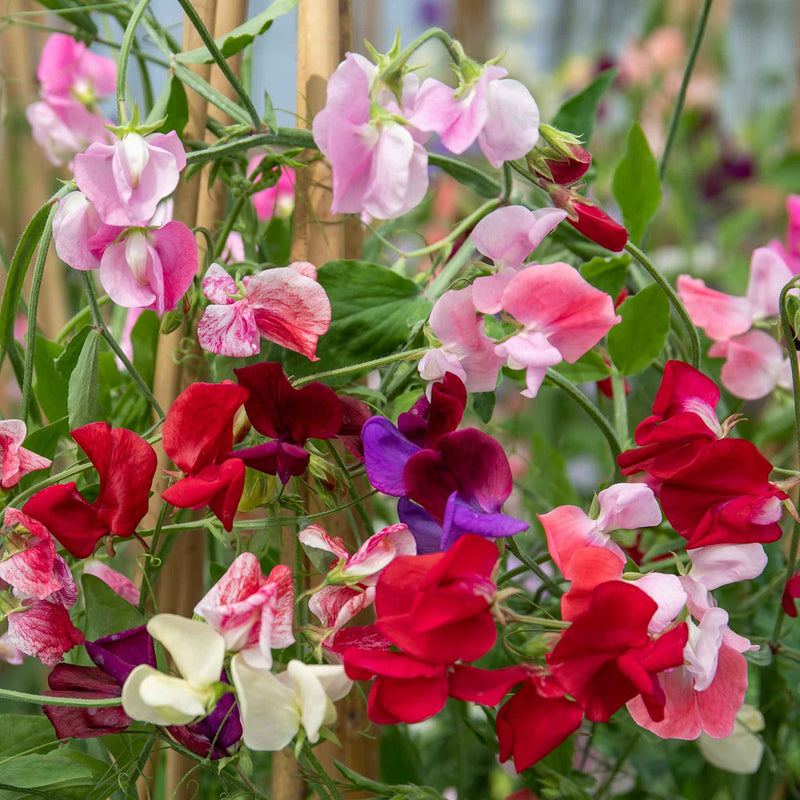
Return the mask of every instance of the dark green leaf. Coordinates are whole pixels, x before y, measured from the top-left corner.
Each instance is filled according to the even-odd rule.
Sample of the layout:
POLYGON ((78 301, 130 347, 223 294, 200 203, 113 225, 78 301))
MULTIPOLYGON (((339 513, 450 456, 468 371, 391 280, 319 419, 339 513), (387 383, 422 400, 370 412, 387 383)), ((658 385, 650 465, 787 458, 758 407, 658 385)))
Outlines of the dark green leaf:
POLYGON ((56 360, 62 353, 61 346, 38 335, 36 349, 34 355, 34 388, 41 408, 48 420, 56 420, 67 415, 67 405, 68 381, 57 371, 56 360))
POLYGON ((482 392, 473 394, 473 408, 479 419, 484 423, 488 423, 491 419, 494 409, 496 400, 496 396, 495 392, 482 392))
POLYGON ((0 718, 0 770, 4 761, 8 758, 45 745, 57 743, 53 727, 47 718, 38 714, 3 714, 0 718))
POLYGON ((460 183, 471 189, 479 195, 485 197, 497 197, 503 188, 488 175, 481 170, 464 162, 441 155, 430 153, 428 158, 430 166, 437 166, 460 183))
POLYGON ((584 146, 588 146, 592 137, 595 119, 601 99, 613 82, 617 73, 617 69, 609 69, 602 72, 592 83, 579 93, 565 102, 555 116, 552 123, 554 127, 575 134, 582 139, 584 146))
POLYGON ((64 348, 62 353, 55 359, 55 368, 64 380, 68 381, 77 364, 88 334, 92 329, 92 325, 86 325, 77 331, 64 348))
POLYGON ((72 430, 89 423, 97 421, 101 418, 100 391, 98 376, 98 363, 100 334, 93 328, 88 334, 75 367, 70 376, 68 398, 69 423, 72 430))
POLYGON ((154 124, 163 119, 163 123, 156 132, 165 133, 176 131, 178 135, 182 135, 184 129, 189 119, 188 99, 182 82, 173 74, 166 83, 149 114, 147 118, 147 124, 154 124))
POLYGON ((88 11, 83 11, 79 10, 83 4, 77 0, 38 0, 39 4, 55 12, 62 11, 68 11, 68 13, 62 14, 62 18, 66 21, 75 25, 94 37, 98 36, 98 29, 94 21, 88 11))
POLYGON ((319 269, 318 278, 328 295, 332 308, 332 320, 329 331, 320 339, 317 351, 320 361, 313 364, 301 357, 290 359, 290 370, 296 374, 307 374, 325 369, 333 369, 387 356, 397 351, 407 343, 412 326, 428 318, 432 304, 422 294, 418 285, 388 268, 367 262, 352 260, 327 262, 319 269))
POLYGON ((267 127, 271 131, 276 131, 278 127, 277 119, 272 101, 270 96, 265 90, 264 95, 264 111, 262 117, 267 127))
MULTIPOLYGON (((8 760, 0 765, 0 784, 13 787, 20 790, 46 790, 59 793, 55 796, 69 798, 85 798, 88 790, 92 789, 112 768, 107 763, 72 750, 63 749, 44 754, 31 754, 8 760)), ((21 796, 28 795, 24 791, 21 796)))
POLYGON ((662 195, 658 166, 639 123, 634 122, 627 136, 625 153, 615 172, 613 180, 613 194, 622 211, 624 225, 628 230, 630 239, 636 243, 640 243, 643 235, 660 206, 662 195))
MULTIPOLYGON (((276 17, 289 13, 296 5, 298 0, 276 0, 269 7, 246 22, 225 35, 215 40, 222 54, 226 59, 239 52, 250 44, 259 35, 267 31, 276 17)), ((185 53, 178 54, 175 59, 188 64, 213 63, 213 58, 207 48, 204 46, 185 53)))
POLYGON ((85 599, 86 611, 86 628, 84 632, 87 640, 91 641, 97 638, 121 631, 127 630, 144 624, 145 620, 138 610, 115 592, 104 582, 93 575, 84 574, 81 579, 85 599))
POLYGON ((617 256, 608 258, 596 257, 580 266, 580 272, 583 278, 595 287, 616 299, 625 285, 630 258, 626 256, 617 256))
POLYGON ((608 346, 611 357, 618 370, 625 376, 642 371, 652 363, 662 351, 669 331, 670 317, 670 303, 657 284, 651 284, 627 299, 617 309, 623 320, 610 330, 608 336, 608 346))

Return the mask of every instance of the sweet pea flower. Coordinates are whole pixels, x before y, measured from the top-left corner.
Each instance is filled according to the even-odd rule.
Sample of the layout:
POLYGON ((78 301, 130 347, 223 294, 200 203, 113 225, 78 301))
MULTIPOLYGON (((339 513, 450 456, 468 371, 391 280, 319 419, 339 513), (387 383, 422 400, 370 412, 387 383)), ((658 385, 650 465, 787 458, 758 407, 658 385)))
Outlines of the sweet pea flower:
POLYGON ((132 605, 137 606, 140 600, 140 591, 130 579, 105 563, 97 560, 90 560, 83 563, 83 574, 92 575, 101 580, 117 594, 132 605))
POLYGON ((55 544, 49 531, 42 524, 15 508, 7 507, 5 510, 2 530, 4 550, 3 558, 0 562, 0 579, 22 594, 41 600, 66 587, 59 578, 60 568, 56 564, 57 556, 55 550, 55 544))
MULTIPOLYGON (((258 219, 264 221, 269 220, 276 216, 283 218, 290 217, 294 207, 294 189, 296 179, 294 169, 282 165, 279 180, 272 186, 255 193, 251 197, 258 219)), ((248 162, 248 173, 252 174, 260 163, 263 157, 256 156, 248 162)))
POLYGON ((176 189, 180 172, 186 165, 185 151, 175 131, 164 134, 152 134, 146 137, 131 131, 111 145, 94 143, 84 152, 75 157, 74 165, 75 177, 79 189, 92 203, 103 222, 110 225, 127 226, 143 226, 148 224, 155 214, 158 204, 176 189))
POLYGON ((122 705, 125 712, 131 719, 161 725, 186 725, 210 712, 221 695, 219 688, 226 647, 224 638, 209 625, 172 614, 159 614, 150 619, 146 627, 150 636, 159 641, 172 658, 181 677, 166 675, 148 664, 137 665, 125 679, 122 691, 122 705))
POLYGON ((208 622, 211 627, 223 636, 227 651, 240 652, 244 661, 253 668, 269 669, 272 665, 272 649, 280 649, 290 646, 295 640, 292 631, 293 601, 293 586, 291 570, 283 565, 275 566, 267 577, 263 575, 257 558, 252 553, 242 553, 234 561, 223 576, 195 607, 194 613, 208 622))
POLYGON ((16 419, 0 420, 0 463, 2 467, 2 473, 0 477, 0 487, 8 489, 16 485, 23 476, 31 472, 50 467, 52 463, 50 459, 45 458, 21 446, 27 435, 26 423, 22 420, 16 419))
POLYGON ((86 105, 91 105, 101 98, 114 94, 117 70, 115 60, 92 52, 82 43, 65 34, 55 33, 48 38, 42 51, 37 70, 37 77, 40 84, 42 95, 47 99, 73 97, 86 105))
MULTIPOLYGON (((500 307, 524 326, 521 331, 495 347, 495 353, 513 369, 526 369, 526 389, 521 393, 527 397, 535 397, 544 379, 547 368, 565 360, 572 364, 595 345, 621 318, 615 314, 613 301, 610 296, 593 287, 581 277, 577 270, 563 262, 527 268, 518 273, 509 281, 500 298, 500 307)), ((484 310, 479 300, 475 307, 484 310)))
POLYGON ((284 485, 291 477, 303 474, 309 465, 310 453, 303 447, 308 438, 329 439, 337 435, 342 425, 343 414, 341 402, 333 390, 321 383, 314 382, 295 390, 285 375, 281 364, 276 362, 263 362, 234 370, 239 384, 250 392, 245 407, 248 418, 255 429, 272 440, 263 444, 233 452, 231 456, 240 459, 249 467, 271 474, 276 474, 284 485))
POLYGON ((485 334, 485 322, 477 317, 473 297, 473 286, 462 289, 446 291, 435 303, 429 321, 430 327, 441 343, 441 347, 433 349, 426 353, 420 361, 418 367, 421 378, 430 381, 438 381, 450 372, 459 377, 465 385, 468 392, 485 392, 494 391, 504 359, 495 353, 495 343, 485 334))
POLYGON ((286 670, 277 676, 263 669, 255 669, 247 664, 240 653, 231 660, 231 671, 242 718, 244 743, 254 751, 278 751, 288 745, 303 728, 307 740, 313 744, 319 741, 321 727, 332 725, 336 719, 336 710, 333 703, 347 695, 353 683, 346 675, 342 666, 328 665, 308 665, 296 660, 289 661, 286 670))
POLYGON ((199 382, 192 384, 178 396, 168 411, 164 425, 162 441, 165 452, 185 475, 162 493, 162 498, 176 507, 198 509, 207 505, 229 532, 244 489, 245 477, 245 464, 238 458, 227 456, 233 445, 234 418, 250 393, 230 380, 218 384, 212 384, 199 382))
POLYGON ((15 646, 9 639, 7 631, 0 636, 0 662, 16 666, 22 664, 24 659, 24 653, 15 646))
POLYGON ((244 279, 239 287, 219 264, 211 264, 202 283, 203 294, 211 301, 198 325, 198 340, 203 349, 217 354, 244 358, 259 353, 261 337, 304 355, 312 361, 318 360, 315 354, 318 340, 329 328, 331 317, 331 306, 324 288, 316 281, 316 269, 308 262, 295 262, 288 267, 268 269, 244 279))
POLYGON ((75 156, 83 152, 91 145, 98 144, 107 146, 114 136, 105 126, 111 122, 99 114, 91 111, 75 99, 58 97, 34 103, 26 107, 26 118, 31 128, 34 139, 44 150, 49 161, 56 167, 72 161, 75 156))
POLYGON ((508 70, 493 64, 482 67, 466 59, 462 65, 461 79, 457 90, 431 78, 424 81, 417 95, 410 121, 422 130, 433 131, 439 134, 443 144, 450 152, 461 154, 477 140, 481 150, 493 167, 498 168, 506 161, 521 158, 536 146, 539 139, 539 110, 532 96, 525 86, 516 80, 506 78, 508 70))
POLYGON ((745 703, 737 714, 733 731, 725 737, 720 739, 707 735, 702 735, 698 741, 698 748, 705 759, 714 766, 731 773, 747 775, 756 773, 760 766, 764 751, 764 742, 757 734, 765 728, 765 722, 762 713, 756 708, 745 703))
POLYGON ((418 140, 423 137, 398 115, 408 113, 403 109, 413 107, 417 77, 412 75, 405 77, 403 91, 403 108, 399 107, 392 93, 382 87, 377 93, 377 101, 373 102, 374 86, 379 69, 361 55, 348 53, 328 82, 326 106, 313 119, 313 136, 320 150, 331 162, 333 181, 333 198, 330 209, 334 213, 366 213, 377 219, 389 219, 399 217, 420 203, 428 187, 427 152, 418 140))
POLYGON ((785 245, 777 240, 770 242, 769 247, 775 250, 783 259, 790 268, 793 274, 800 274, 800 195, 789 195, 785 202, 788 220, 785 245))
POLYGON ((594 520, 578 507, 569 505, 559 507, 545 514, 537 515, 544 528, 551 556, 567 580, 573 577, 570 562, 575 552, 587 546, 605 547, 625 561, 625 556, 621 548, 608 535, 615 530, 634 530, 638 528, 657 526, 661 521, 661 512, 652 490, 644 484, 615 484, 598 494, 599 513, 594 520))
POLYGON ((23 507, 23 512, 43 524, 62 545, 76 558, 85 558, 91 554, 102 537, 110 535, 126 538, 132 536, 137 526, 148 510, 150 489, 157 465, 156 454, 150 444, 133 432, 123 428, 112 429, 106 422, 95 422, 72 431, 71 435, 97 469, 99 478, 99 492, 95 501, 90 504, 78 490, 75 482, 53 485, 39 491, 23 507))

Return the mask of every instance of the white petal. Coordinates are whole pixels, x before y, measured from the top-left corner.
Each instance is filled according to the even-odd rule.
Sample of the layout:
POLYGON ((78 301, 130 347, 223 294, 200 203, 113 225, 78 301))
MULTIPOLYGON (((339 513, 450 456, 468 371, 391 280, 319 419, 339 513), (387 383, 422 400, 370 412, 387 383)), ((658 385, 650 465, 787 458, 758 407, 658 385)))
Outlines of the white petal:
POLYGON ((148 665, 139 665, 131 672, 125 682, 122 692, 122 706, 126 714, 134 720, 161 725, 184 724, 194 718, 193 716, 175 724, 172 714, 165 715, 162 710, 154 707, 144 700, 141 692, 142 684, 146 679, 156 677, 166 677, 148 665))
POLYGON ((295 701, 294 692, 269 671, 249 667, 239 653, 231 660, 231 675, 237 694, 243 728, 243 738, 246 745, 253 750, 268 751, 277 751, 289 744, 298 732, 300 724, 300 714, 295 701))
POLYGON ((147 629, 151 636, 159 641, 170 654, 182 676, 195 687, 206 687, 220 680, 226 650, 224 638, 206 623, 171 614, 160 614, 153 617, 147 624, 147 629))
POLYGON ((139 696, 143 703, 157 710, 164 718, 168 719, 170 725, 184 725, 197 718, 205 716, 208 712, 208 706, 214 701, 215 693, 211 688, 201 689, 194 688, 186 680, 156 672, 144 676, 139 685, 139 696))
POLYGON ((314 744, 319 738, 319 730, 328 715, 328 698, 320 680, 313 672, 311 667, 297 660, 291 660, 287 666, 286 674, 294 682, 295 700, 300 710, 302 723, 309 741, 314 744))
POLYGON ((306 668, 311 671, 320 682, 326 694, 332 701, 336 701, 346 696, 350 691, 354 682, 347 677, 343 665, 306 665, 306 668))

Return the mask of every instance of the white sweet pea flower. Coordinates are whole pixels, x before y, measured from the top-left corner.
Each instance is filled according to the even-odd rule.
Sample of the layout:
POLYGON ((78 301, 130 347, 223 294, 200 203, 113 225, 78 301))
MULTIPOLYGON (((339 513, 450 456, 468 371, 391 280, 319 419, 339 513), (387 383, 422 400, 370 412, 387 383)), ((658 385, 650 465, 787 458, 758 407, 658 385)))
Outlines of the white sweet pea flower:
POLYGON ((124 684, 122 694, 123 709, 132 719, 159 725, 185 725, 208 714, 213 708, 220 696, 220 678, 226 650, 224 638, 207 624, 171 614, 158 614, 147 623, 147 632, 169 652, 182 678, 166 675, 147 665, 140 665, 131 672, 124 684))
POLYGON ((264 751, 278 751, 289 744, 302 727, 309 742, 317 743, 321 726, 334 724, 336 712, 333 702, 345 696, 352 686, 352 681, 346 677, 343 666, 321 665, 308 665, 296 660, 290 661, 285 672, 276 676, 268 671, 250 667, 238 653, 231 661, 231 675, 237 694, 244 734, 242 739, 250 749, 264 751))

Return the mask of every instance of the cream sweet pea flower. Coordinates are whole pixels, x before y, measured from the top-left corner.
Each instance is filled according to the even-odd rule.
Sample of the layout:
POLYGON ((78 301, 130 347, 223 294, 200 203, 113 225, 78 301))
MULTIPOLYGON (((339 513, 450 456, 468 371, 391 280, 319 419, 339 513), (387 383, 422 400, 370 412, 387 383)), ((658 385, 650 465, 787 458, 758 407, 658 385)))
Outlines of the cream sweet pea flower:
POLYGON ((122 696, 123 709, 132 719, 159 725, 185 725, 208 714, 213 708, 220 696, 219 685, 226 650, 224 638, 207 624, 171 614, 158 614, 147 623, 147 632, 168 651, 182 677, 166 675, 147 665, 140 665, 131 672, 123 687, 122 696))
POLYGON ((730 736, 720 739, 714 739, 703 733, 697 743, 702 754, 707 761, 720 769, 737 774, 753 774, 758 770, 764 751, 764 742, 756 734, 765 728, 764 718, 759 710, 748 704, 744 704, 737 714, 734 730, 730 736))
POLYGON ((238 653, 231 661, 231 676, 236 689, 244 733, 243 740, 250 749, 265 751, 278 751, 289 744, 302 727, 309 742, 317 743, 321 726, 334 724, 336 712, 333 702, 345 696, 352 686, 352 681, 346 677, 343 666, 319 665, 308 665, 296 660, 290 661, 285 672, 275 675, 268 671, 250 667, 238 653))

